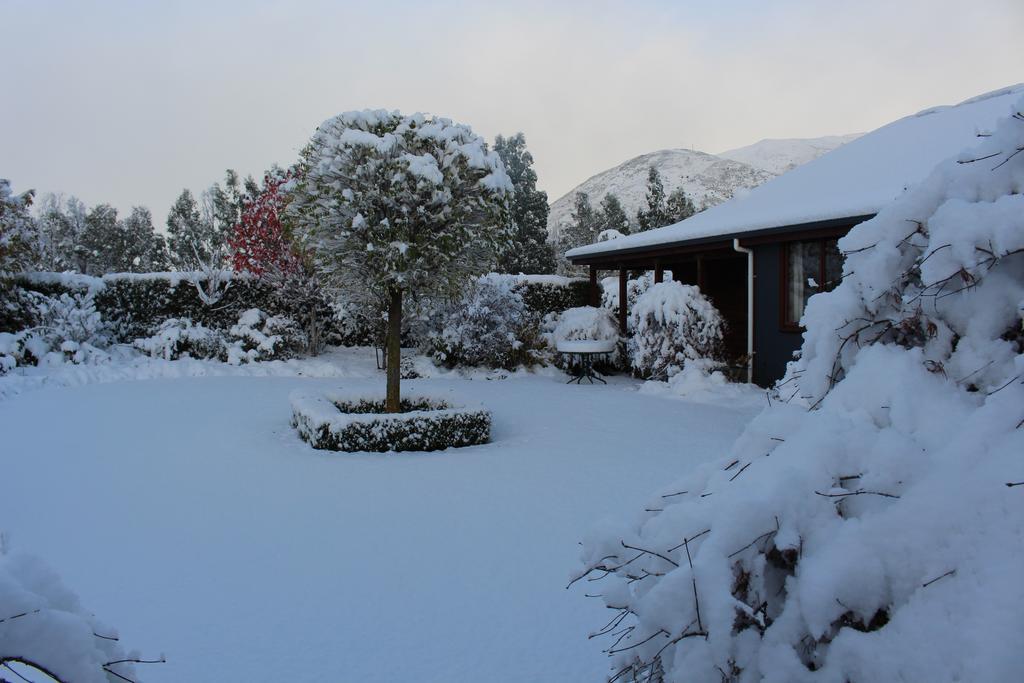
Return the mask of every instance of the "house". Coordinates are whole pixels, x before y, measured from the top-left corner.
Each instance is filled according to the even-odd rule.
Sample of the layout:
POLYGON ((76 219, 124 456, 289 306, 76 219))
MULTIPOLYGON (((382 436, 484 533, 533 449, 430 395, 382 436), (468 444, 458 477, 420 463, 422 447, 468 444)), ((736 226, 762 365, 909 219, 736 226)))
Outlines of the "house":
MULTIPOLYGON (((651 270, 659 282, 669 270, 673 279, 698 286, 711 299, 729 324, 725 344, 729 358, 746 366, 747 379, 765 387, 779 379, 802 340, 801 316, 808 297, 832 288, 841 280, 843 259, 836 242, 855 225, 870 218, 910 186, 923 180, 940 161, 959 154, 992 128, 997 120, 1011 114, 1012 106, 1024 90, 1023 83, 976 97, 954 106, 936 107, 895 121, 741 195, 670 226, 569 250, 565 256, 575 265, 590 266, 591 304, 596 304, 598 271, 618 271, 620 302, 625 302, 626 281, 631 272, 651 270)), ((620 305, 619 324, 624 331, 627 311, 620 305)))

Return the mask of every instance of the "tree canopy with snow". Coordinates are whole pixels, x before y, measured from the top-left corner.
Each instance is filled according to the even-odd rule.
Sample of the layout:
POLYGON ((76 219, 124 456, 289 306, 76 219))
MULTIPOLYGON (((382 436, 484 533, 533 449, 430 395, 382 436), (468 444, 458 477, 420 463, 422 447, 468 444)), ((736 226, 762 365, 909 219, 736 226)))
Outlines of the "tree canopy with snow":
POLYGON ((574 202, 571 221, 562 232, 559 243, 560 252, 559 256, 562 262, 562 270, 568 270, 572 268, 565 260, 563 255, 565 251, 595 242, 601 229, 600 215, 594 209, 586 192, 578 192, 574 198, 574 202))
POLYGON ((439 117, 380 110, 368 110, 343 113, 321 124, 307 148, 290 209, 305 240, 312 246, 320 271, 351 298, 366 300, 388 313, 388 411, 399 411, 400 330, 404 295, 451 294, 465 286, 470 276, 486 271, 498 246, 508 240, 508 206, 513 187, 500 157, 467 126, 439 117))
POLYGON ((217 224, 211 217, 202 215, 199 204, 191 192, 185 188, 174 203, 168 214, 167 221, 168 245, 171 264, 179 270, 195 270, 205 265, 212 265, 218 267, 222 264, 226 235, 219 230, 217 224))
POLYGON ((0 274, 7 272, 15 272, 24 268, 31 261, 34 247, 35 225, 29 211, 34 198, 34 191, 30 190, 18 195, 13 194, 9 180, 0 177, 0 274))
POLYGON ((839 241, 845 255, 844 280, 835 290, 811 297, 802 321, 807 330, 800 355, 777 386, 771 406, 753 421, 728 454, 660 492, 644 511, 614 531, 596 532, 585 544, 580 577, 607 577, 594 584, 616 616, 598 633, 610 635, 616 681, 758 681, 1000 681, 1020 678, 1024 586, 1017 575, 1024 562, 1024 326, 1024 100, 973 150, 943 162, 924 180, 839 241))
POLYGON ((598 210, 598 221, 602 231, 613 230, 623 235, 629 235, 633 227, 623 206, 617 195, 608 192, 601 201, 598 210))
POLYGON ((553 246, 548 242, 547 221, 549 208, 547 194, 536 187, 537 174, 533 167, 533 157, 526 147, 525 135, 521 132, 509 137, 497 136, 494 149, 502 159, 514 189, 510 207, 510 218, 513 224, 513 230, 509 246, 499 252, 498 267, 502 273, 549 274, 554 272, 556 264, 553 246))

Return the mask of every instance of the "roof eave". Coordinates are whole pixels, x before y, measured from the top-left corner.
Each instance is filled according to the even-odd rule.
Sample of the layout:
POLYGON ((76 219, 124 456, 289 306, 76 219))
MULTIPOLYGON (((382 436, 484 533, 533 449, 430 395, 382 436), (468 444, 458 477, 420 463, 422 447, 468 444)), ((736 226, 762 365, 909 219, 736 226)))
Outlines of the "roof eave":
POLYGON ((812 233, 844 230, 873 217, 875 213, 857 215, 753 230, 737 231, 717 235, 616 249, 610 249, 567 257, 573 265, 589 265, 629 259, 648 253, 653 257, 666 252, 686 253, 730 246, 735 237, 749 243, 766 243, 780 240, 774 238, 785 236, 794 237, 801 233, 812 233))

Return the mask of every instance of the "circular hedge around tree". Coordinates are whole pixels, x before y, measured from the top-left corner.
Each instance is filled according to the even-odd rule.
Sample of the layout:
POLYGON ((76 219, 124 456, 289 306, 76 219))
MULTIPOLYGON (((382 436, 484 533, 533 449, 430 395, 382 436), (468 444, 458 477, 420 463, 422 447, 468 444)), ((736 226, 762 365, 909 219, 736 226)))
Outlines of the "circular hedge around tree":
POLYGON ((434 451, 487 443, 490 439, 491 414, 480 405, 468 405, 446 398, 413 393, 402 397, 400 413, 386 413, 383 395, 336 392, 312 393, 296 391, 290 397, 293 413, 292 423, 302 438, 317 449, 350 452, 434 451))

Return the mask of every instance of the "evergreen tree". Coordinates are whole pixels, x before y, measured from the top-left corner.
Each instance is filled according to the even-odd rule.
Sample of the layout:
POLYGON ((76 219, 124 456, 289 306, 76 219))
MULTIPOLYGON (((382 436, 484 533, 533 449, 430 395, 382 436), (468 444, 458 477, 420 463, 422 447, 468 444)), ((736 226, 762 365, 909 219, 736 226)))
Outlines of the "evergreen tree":
POLYGON ((166 242, 163 236, 157 233, 153 225, 151 212, 145 207, 135 206, 123 222, 122 231, 125 241, 123 260, 119 269, 128 272, 149 272, 166 270, 168 266, 166 242))
MULTIPOLYGON (((243 181, 234 169, 227 169, 225 173, 224 186, 216 182, 202 195, 202 212, 206 220, 213 225, 215 232, 226 240, 241 219, 246 203, 256 197, 260 192, 260 188, 251 175, 243 181)), ((267 174, 274 177, 283 177, 283 171, 276 166, 267 174)))
POLYGON ((533 167, 533 157, 526 148, 525 136, 521 132, 509 137, 497 136, 494 148, 503 161, 514 189, 510 210, 510 217, 512 224, 512 240, 510 246, 499 254, 498 268, 501 272, 514 273, 553 273, 556 265, 554 247, 548 242, 547 221, 549 208, 546 193, 536 188, 537 175, 533 167))
POLYGON ((9 180, 0 177, 0 276, 12 272, 16 272, 32 266, 35 260, 36 228, 35 222, 29 213, 34 197, 34 190, 30 190, 19 195, 14 195, 11 190, 9 180))
POLYGON ((99 275, 120 270, 124 262, 127 243, 117 217, 117 210, 109 204, 100 204, 90 210, 86 216, 84 230, 81 236, 79 254, 81 258, 81 272, 90 275, 99 275))
POLYGON ((692 200, 687 196, 683 188, 679 187, 670 194, 667 200, 667 221, 666 225, 674 224, 692 216, 697 212, 692 200))
POLYGON ((82 236, 85 230, 86 206, 74 196, 65 199, 63 195, 46 194, 40 204, 39 228, 41 236, 41 255, 40 268, 54 272, 73 271, 84 272, 86 251, 82 245, 82 236))
POLYGON ((210 216, 204 217, 200 212, 199 206, 191 192, 185 189, 172 206, 167 219, 169 259, 172 266, 179 270, 197 270, 206 265, 219 265, 223 263, 226 235, 218 232, 214 218, 210 216))
POLYGON ((664 187, 658 168, 652 167, 649 170, 646 197, 647 210, 641 208, 637 213, 637 222, 639 231, 644 231, 670 224, 664 187))
POLYGON ((624 235, 631 233, 631 223, 618 197, 615 194, 607 193, 601 203, 598 210, 598 221, 600 225, 599 231, 610 230, 616 230, 624 235))
POLYGON ((594 210, 590 202, 589 195, 585 192, 577 192, 574 201, 571 223, 563 231, 560 247, 562 252, 596 242, 601 226, 598 213, 594 210))

